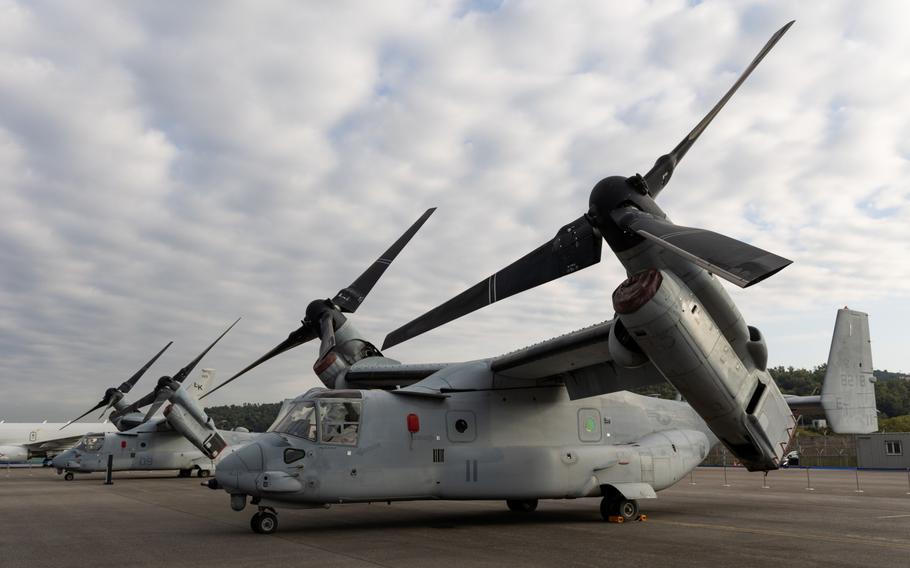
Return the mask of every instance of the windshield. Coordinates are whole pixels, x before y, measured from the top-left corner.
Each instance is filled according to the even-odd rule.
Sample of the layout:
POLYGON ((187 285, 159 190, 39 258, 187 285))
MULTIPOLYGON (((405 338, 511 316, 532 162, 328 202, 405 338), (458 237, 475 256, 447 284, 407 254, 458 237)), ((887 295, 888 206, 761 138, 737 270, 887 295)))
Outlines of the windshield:
POLYGON ((82 438, 76 448, 79 449, 90 452, 94 452, 98 451, 103 447, 104 439, 104 433, 100 434, 88 434, 82 438))
POLYGON ((315 406, 313 401, 293 403, 284 418, 275 425, 272 431, 291 435, 313 441, 316 441, 316 427, 315 406))

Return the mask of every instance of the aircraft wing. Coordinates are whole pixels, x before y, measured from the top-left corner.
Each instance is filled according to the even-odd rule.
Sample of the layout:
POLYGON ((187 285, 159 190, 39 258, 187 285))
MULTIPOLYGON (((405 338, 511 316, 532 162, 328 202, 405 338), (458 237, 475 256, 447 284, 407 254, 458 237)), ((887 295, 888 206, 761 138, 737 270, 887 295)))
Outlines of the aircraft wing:
POLYGON ((27 448, 32 455, 50 454, 53 455, 60 453, 70 448, 77 443, 83 436, 83 434, 69 436, 51 439, 45 439, 40 441, 22 444, 23 447, 27 448))
POLYGON ((649 361, 635 368, 627 368, 615 363, 607 343, 614 320, 610 320, 491 359, 462 364, 442 363, 404 364, 382 357, 370 357, 357 362, 349 369, 344 377, 345 384, 353 388, 375 388, 392 389, 395 394, 443 397, 448 392, 494 388, 525 387, 543 383, 554 384, 564 383, 571 399, 576 399, 663 383, 665 379, 649 361), (467 384, 454 383, 449 375, 431 385, 420 382, 448 367, 462 367, 466 365, 479 365, 489 370, 486 374, 467 373, 462 376, 467 384), (487 382, 475 383, 474 379, 487 376, 487 382))
POLYGON ((608 320, 495 358, 490 361, 490 369, 494 374, 496 383, 503 386, 511 381, 524 383, 529 380, 553 379, 560 378, 564 381, 571 399, 575 399, 646 386, 665 383, 665 379, 649 361, 635 368, 622 367, 615 362, 609 350, 608 340, 614 320, 608 320))
POLYGON ((344 377, 345 382, 352 388, 372 388, 391 389, 408 386, 419 382, 451 364, 448 363, 404 364, 382 357, 370 357, 357 362, 348 370, 344 377))

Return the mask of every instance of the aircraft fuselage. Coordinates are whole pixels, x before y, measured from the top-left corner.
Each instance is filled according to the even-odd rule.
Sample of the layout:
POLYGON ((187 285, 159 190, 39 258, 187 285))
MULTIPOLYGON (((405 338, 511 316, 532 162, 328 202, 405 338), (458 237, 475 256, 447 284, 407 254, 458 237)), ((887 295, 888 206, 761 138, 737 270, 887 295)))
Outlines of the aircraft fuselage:
POLYGON ((374 390, 354 391, 323 391, 304 395, 272 432, 222 460, 216 471, 218 484, 234 496, 232 505, 250 495, 258 503, 313 505, 344 502, 431 499, 512 499, 571 498, 602 495, 602 485, 614 485, 629 498, 654 497, 654 492, 674 484, 702 461, 716 440, 700 417, 687 404, 623 392, 571 401, 564 387, 553 386, 454 393, 439 399, 374 390), (348 408, 348 417, 331 418, 335 408, 348 408), (307 418, 305 405, 313 405, 307 418))

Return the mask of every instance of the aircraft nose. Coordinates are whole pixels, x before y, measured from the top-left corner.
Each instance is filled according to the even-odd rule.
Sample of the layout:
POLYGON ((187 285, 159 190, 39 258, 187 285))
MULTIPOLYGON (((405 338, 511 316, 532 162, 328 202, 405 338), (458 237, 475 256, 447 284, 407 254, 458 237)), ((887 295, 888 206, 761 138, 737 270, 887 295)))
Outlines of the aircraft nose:
POLYGON ((263 469, 263 455, 262 448, 259 443, 253 442, 224 457, 217 465, 215 475, 220 486, 231 492, 250 492, 255 491, 255 478, 263 469))
POLYGON ((53 467, 59 469, 64 469, 69 461, 72 457, 72 453, 68 451, 62 453, 55 456, 51 462, 53 467))

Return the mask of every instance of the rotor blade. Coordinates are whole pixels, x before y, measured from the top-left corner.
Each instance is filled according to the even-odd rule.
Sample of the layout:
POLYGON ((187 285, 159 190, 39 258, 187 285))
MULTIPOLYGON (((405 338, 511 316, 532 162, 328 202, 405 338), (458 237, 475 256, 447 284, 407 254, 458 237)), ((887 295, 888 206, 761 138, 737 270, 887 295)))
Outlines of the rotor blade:
POLYGON ((435 207, 429 209, 386 251, 363 273, 349 286, 339 291, 331 301, 344 312, 351 313, 355 312, 387 268, 436 209, 435 207))
POLYGON ((382 348, 386 349, 495 302, 600 262, 602 243, 601 235, 588 221, 584 215, 572 222, 562 227, 553 239, 510 265, 452 299, 388 334, 382 348))
POLYGON ((219 389, 225 386, 242 375, 268 360, 282 353, 309 341, 317 337, 311 329, 310 325, 303 325, 293 332, 281 343, 261 357, 225 381, 210 390, 198 398, 201 400, 210 395, 219 389))
POLYGON ((631 231, 660 246, 743 288, 750 286, 776 273, 792 263, 792 261, 735 239, 716 233, 701 229, 678 226, 664 219, 660 219, 636 209, 630 207, 617 210, 612 215, 618 226, 626 230, 631 231))
POLYGON ((148 421, 167 400, 169 396, 168 392, 164 391, 160 391, 157 396, 155 400, 147 412, 143 419, 143 423, 148 421))
POLYGON ((58 431, 63 429, 75 422, 76 422, 90 413, 99 408, 105 405, 108 402, 104 399, 87 411, 78 417, 68 422, 60 427, 58 431))
POLYGON ((235 322, 228 327, 215 341, 186 366, 173 376, 173 378, 177 383, 182 383, 206 354, 239 322, 241 318, 238 318, 235 322))
POLYGON ((104 409, 100 414, 98 418, 100 420, 104 415, 115 403, 116 402, 113 397, 112 397, 110 401, 107 404, 104 409))
POLYGON ((333 317, 330 311, 326 311, 320 320, 320 334, 321 342, 319 355, 319 359, 321 359, 335 346, 336 342, 334 332, 333 317))
POLYGON ((118 412, 121 417, 129 413, 134 412, 143 407, 154 402, 157 396, 155 389, 141 398, 132 403, 122 410, 118 412))
POLYGON ((780 39, 796 21, 789 22, 773 35, 734 84, 711 110, 679 144, 668 154, 661 156, 648 173, 644 177, 652 197, 656 197, 667 184, 676 166, 705 129, 737 90, 780 39))
POLYGON ((129 379, 121 384, 118 389, 122 394, 127 394, 138 381, 141 377, 172 344, 174 342, 171 341, 160 351, 140 369, 129 379))

